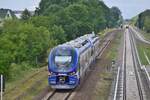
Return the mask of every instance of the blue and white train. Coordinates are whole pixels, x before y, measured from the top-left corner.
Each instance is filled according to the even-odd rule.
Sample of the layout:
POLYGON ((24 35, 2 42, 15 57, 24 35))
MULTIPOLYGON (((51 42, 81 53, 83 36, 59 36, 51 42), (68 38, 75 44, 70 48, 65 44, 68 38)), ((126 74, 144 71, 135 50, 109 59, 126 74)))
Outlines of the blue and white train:
POLYGON ((99 52, 99 47, 100 41, 99 37, 94 34, 87 34, 69 42, 67 42, 52 49, 49 55, 48 62, 48 69, 49 73, 48 80, 49 84, 52 88, 59 89, 72 89, 79 85, 81 80, 83 79, 86 73, 90 66, 95 60, 99 52))

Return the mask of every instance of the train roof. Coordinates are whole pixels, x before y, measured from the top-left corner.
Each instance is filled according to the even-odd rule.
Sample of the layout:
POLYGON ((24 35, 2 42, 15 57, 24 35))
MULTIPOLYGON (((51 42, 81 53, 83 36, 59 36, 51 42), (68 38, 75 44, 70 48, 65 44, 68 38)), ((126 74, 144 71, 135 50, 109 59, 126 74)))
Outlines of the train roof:
POLYGON ((98 39, 100 38, 93 33, 89 34, 87 34, 82 36, 70 41, 63 44, 57 46, 69 46, 75 48, 76 48, 80 51, 78 52, 81 52, 90 45, 92 44, 90 43, 93 43, 98 39))
POLYGON ((63 46, 63 45, 66 46, 71 46, 77 48, 79 48, 81 44, 93 37, 96 35, 92 33, 93 34, 87 34, 82 36, 70 41, 60 45, 63 46))

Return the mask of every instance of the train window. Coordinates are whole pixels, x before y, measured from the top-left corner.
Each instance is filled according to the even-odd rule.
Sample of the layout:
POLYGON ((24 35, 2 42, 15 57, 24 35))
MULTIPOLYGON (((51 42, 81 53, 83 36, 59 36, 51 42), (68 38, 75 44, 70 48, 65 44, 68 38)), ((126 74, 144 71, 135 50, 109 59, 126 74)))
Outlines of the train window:
POLYGON ((85 40, 82 44, 83 47, 87 42, 88 44, 88 40, 85 40))
POLYGON ((51 57, 51 68, 57 72, 67 72, 71 70, 72 70, 73 66, 74 67, 76 59, 75 61, 76 58, 75 53, 76 52, 72 49, 67 47, 61 47, 54 49, 54 51, 50 54, 52 54, 51 57))
POLYGON ((70 56, 55 56, 55 62, 58 67, 68 66, 71 62, 72 57, 70 56))

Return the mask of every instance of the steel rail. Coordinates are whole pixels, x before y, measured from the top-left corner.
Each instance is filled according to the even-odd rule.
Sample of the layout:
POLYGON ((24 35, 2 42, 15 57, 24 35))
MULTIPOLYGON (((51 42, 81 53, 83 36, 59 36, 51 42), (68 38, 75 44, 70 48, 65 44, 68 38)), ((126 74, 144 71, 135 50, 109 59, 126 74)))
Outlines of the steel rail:
POLYGON ((117 78, 115 86, 115 90, 113 98, 113 100, 117 100, 118 87, 119 83, 119 79, 121 75, 123 76, 120 78, 123 78, 123 100, 126 100, 126 80, 125 82, 126 78, 126 68, 125 70, 126 63, 125 65, 126 57, 126 35, 125 34, 127 33, 124 32, 124 40, 123 53, 123 58, 121 67, 118 67, 117 78), (121 72, 121 68, 122 70, 124 72, 121 72), (121 74, 120 75, 120 73, 121 73, 121 74))
POLYGON ((126 100, 126 62, 125 64, 126 60, 126 32, 124 35, 125 39, 124 40, 124 55, 123 59, 124 57, 123 61, 124 61, 122 66, 123 70, 123 100, 126 100))
MULTIPOLYGON (((135 51, 138 59, 138 61, 140 65, 140 69, 143 70, 146 78, 149 90, 150 90, 150 75, 147 70, 145 66, 142 66, 141 62, 137 48, 135 43, 135 39, 134 42, 135 46, 134 44, 135 51)), ((132 37, 133 37, 133 36, 132 35, 132 37)))
POLYGON ((115 91, 113 99, 114 100, 118 99, 117 98, 117 92, 119 81, 120 71, 120 67, 118 67, 117 76, 116 84, 115 87, 115 91))
POLYGON ((133 61, 134 67, 134 71, 136 76, 137 86, 138 84, 138 89, 140 100, 144 100, 143 90, 142 89, 142 85, 140 77, 140 74, 138 70, 138 65, 137 64, 139 63, 141 69, 141 62, 138 60, 139 61, 138 63, 136 59, 138 59, 137 53, 136 55, 136 51, 135 47, 136 49, 135 45, 135 41, 131 32, 130 31, 130 36, 131 38, 130 39, 131 47, 132 51, 131 49, 132 53, 133 61), (135 52, 134 53, 134 51, 135 51, 135 52))

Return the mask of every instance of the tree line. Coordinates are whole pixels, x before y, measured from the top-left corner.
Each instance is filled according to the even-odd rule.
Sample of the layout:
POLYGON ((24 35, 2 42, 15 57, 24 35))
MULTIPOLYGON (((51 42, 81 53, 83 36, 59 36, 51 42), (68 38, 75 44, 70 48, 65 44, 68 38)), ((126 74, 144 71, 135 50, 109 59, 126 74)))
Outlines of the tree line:
POLYGON ((7 78, 7 79, 11 79, 14 75, 18 73, 22 70, 28 70, 31 68, 35 67, 39 67, 42 65, 41 64, 45 63, 50 49, 51 48, 58 44, 60 44, 75 38, 82 35, 95 31, 97 33, 101 31, 106 28, 110 28, 119 26, 122 22, 122 18, 120 10, 116 7, 114 7, 110 8, 105 5, 103 1, 95 0, 41 0, 39 7, 35 9, 35 14, 32 16, 26 8, 22 14, 21 19, 6 20, 3 25, 4 26, 0 28, 0 73, 4 74, 7 78))
POLYGON ((145 31, 148 33, 150 32, 150 10, 145 10, 145 11, 139 14, 135 24, 136 26, 145 31))

